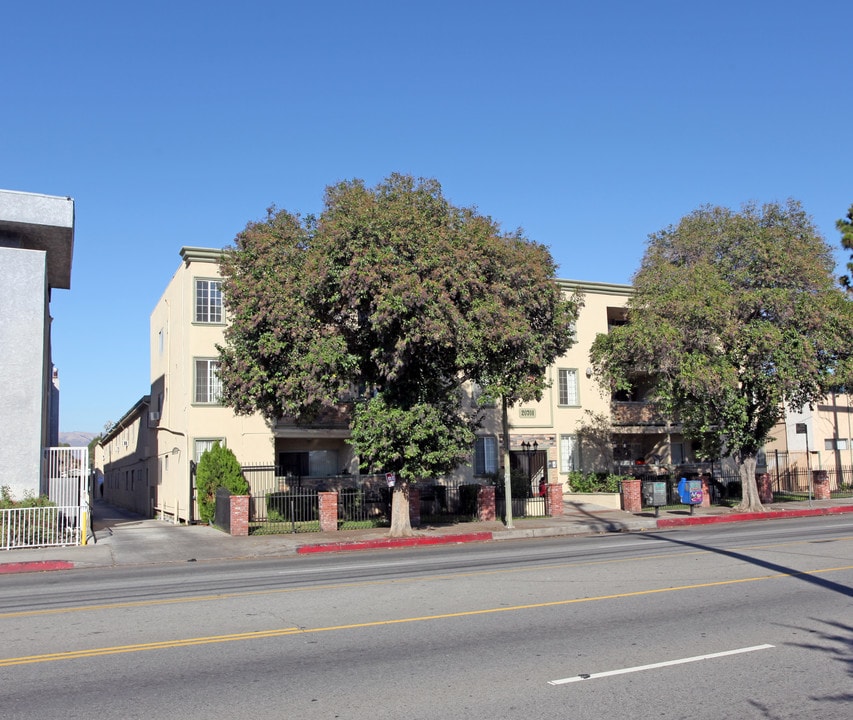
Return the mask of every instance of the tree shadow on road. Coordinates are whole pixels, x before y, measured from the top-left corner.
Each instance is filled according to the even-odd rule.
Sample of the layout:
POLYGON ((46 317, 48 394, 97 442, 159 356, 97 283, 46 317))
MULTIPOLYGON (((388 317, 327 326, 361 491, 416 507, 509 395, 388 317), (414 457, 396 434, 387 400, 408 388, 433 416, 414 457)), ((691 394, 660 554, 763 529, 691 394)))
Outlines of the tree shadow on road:
MULTIPOLYGON (((777 573, 781 575, 788 576, 849 597, 853 597, 853 587, 832 581, 814 574, 819 571, 799 571, 783 565, 764 560, 739 552, 720 548, 700 543, 692 542, 672 537, 665 534, 656 534, 652 535, 642 534, 658 541, 662 540, 677 545, 720 555, 742 561, 777 573)), ((818 572, 827 572, 826 568, 818 572)))
MULTIPOLYGON (((849 597, 853 597, 853 588, 819 576, 814 573, 827 571, 801 571, 739 552, 688 541, 661 534, 645 535, 660 540, 664 540, 673 544, 720 555, 742 561, 761 568, 849 597)), ((791 646, 823 653, 829 653, 834 659, 845 664, 848 676, 853 677, 853 627, 839 621, 810 618, 826 627, 823 631, 805 627, 787 626, 811 634, 825 643, 785 643, 791 646)), ((844 703, 853 701, 853 692, 843 692, 839 694, 822 697, 812 696, 811 700, 844 703)), ((753 703, 756 708, 764 713, 766 717, 771 717, 768 708, 753 703)))

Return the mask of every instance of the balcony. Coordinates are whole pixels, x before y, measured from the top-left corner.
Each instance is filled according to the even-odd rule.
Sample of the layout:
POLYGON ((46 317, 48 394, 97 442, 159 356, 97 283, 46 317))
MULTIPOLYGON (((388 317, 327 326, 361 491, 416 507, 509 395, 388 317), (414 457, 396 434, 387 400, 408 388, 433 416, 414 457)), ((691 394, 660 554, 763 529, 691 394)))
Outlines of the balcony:
POLYGON ((613 427, 626 428, 649 428, 645 430, 638 430, 649 432, 652 428, 663 429, 669 425, 658 405, 651 402, 638 402, 612 401, 611 406, 611 422, 613 427))
POLYGON ((284 417, 277 420, 274 429, 276 436, 283 437, 293 434, 297 436, 329 433, 329 437, 336 437, 343 433, 348 436, 350 422, 352 415, 352 403, 341 403, 334 407, 322 409, 312 423, 299 424, 291 417, 284 417))

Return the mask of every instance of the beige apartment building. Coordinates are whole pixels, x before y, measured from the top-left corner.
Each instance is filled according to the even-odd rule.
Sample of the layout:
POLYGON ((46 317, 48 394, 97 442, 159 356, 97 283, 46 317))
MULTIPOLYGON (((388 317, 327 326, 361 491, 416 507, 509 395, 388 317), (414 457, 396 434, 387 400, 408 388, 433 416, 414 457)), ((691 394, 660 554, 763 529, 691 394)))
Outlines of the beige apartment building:
MULTIPOLYGON (((150 316, 150 391, 105 436, 97 453, 104 475, 105 500, 143 514, 192 523, 198 516, 193 490, 194 470, 203 452, 218 441, 232 450, 242 465, 275 467, 277 475, 311 479, 357 476, 358 462, 347 442, 349 401, 343 397, 340 407, 325 414, 307 429, 284 419, 272 424, 259 415, 239 416, 219 403, 218 350, 228 320, 223 301, 219 266, 220 250, 185 246, 179 251, 182 261, 150 316)), ((576 326, 576 344, 548 370, 549 385, 539 402, 525 403, 511 409, 509 446, 512 464, 531 474, 565 482, 572 470, 630 471, 639 464, 663 467, 667 464, 689 462, 689 454, 675 428, 662 420, 640 396, 615 402, 598 387, 589 365, 589 349, 595 336, 624 321, 624 306, 632 291, 631 286, 560 280, 567 293, 579 292, 584 301, 576 326)), ((487 408, 469 462, 444 481, 473 482, 501 473, 503 443, 498 408, 487 408)), ((478 388, 468 388, 464 403, 477 408, 478 388)))
POLYGON ((765 451, 768 469, 772 472, 777 468, 781 471, 787 469, 828 470, 833 477, 848 483, 853 482, 853 400, 850 393, 832 392, 820 402, 797 413, 788 412, 772 432, 773 438, 766 446, 765 451))

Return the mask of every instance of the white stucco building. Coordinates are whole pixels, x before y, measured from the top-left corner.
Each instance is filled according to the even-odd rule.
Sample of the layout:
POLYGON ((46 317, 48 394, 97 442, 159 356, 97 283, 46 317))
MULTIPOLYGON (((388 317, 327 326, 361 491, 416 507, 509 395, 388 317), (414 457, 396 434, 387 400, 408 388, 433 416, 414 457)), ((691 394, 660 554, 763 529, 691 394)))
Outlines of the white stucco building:
POLYGON ((74 201, 70 198, 4 190, 0 190, 0 344, 4 349, 0 370, 0 425, 4 431, 4 440, 0 445, 1 485, 9 486, 14 497, 20 498, 26 493, 40 494, 42 449, 58 444, 58 383, 52 361, 50 301, 53 289, 70 289, 74 234, 74 201))

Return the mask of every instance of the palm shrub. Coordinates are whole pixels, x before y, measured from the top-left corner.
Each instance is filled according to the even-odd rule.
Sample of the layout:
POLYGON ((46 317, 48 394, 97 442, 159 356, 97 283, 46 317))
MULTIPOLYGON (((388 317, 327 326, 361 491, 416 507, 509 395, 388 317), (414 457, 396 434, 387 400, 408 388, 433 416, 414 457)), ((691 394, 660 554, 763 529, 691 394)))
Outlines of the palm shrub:
POLYGON ((199 461, 196 473, 196 484, 200 517, 203 522, 210 522, 214 519, 216 491, 221 487, 225 488, 233 495, 245 495, 249 493, 249 485, 242 473, 240 465, 234 453, 228 447, 222 447, 217 441, 212 448, 204 452, 199 461))

